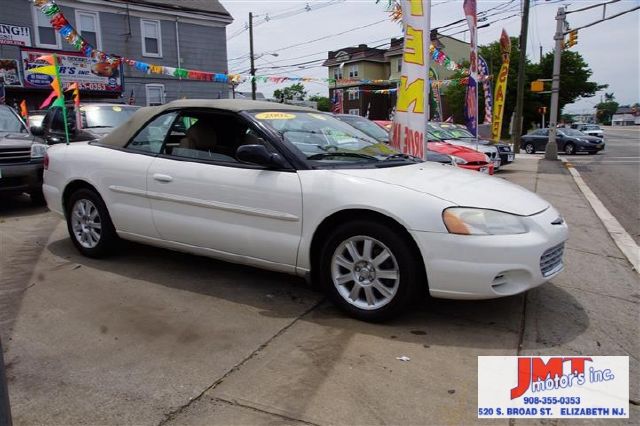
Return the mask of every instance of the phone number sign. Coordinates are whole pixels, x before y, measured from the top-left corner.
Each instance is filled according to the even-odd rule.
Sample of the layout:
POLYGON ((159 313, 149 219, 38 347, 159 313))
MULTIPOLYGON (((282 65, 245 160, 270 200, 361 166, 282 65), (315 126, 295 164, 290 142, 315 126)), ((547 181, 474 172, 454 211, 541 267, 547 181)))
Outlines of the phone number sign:
POLYGON ((489 356, 478 358, 478 418, 629 418, 629 356, 557 356, 535 357, 489 356))
MULTIPOLYGON (((79 85, 80 90, 89 91, 114 92, 122 92, 123 88, 121 66, 117 66, 107 63, 99 63, 78 53, 66 53, 58 53, 59 63, 60 80, 64 87, 76 81, 79 85)), ((38 57, 51 54, 51 52, 32 49, 22 49, 21 53, 22 63, 24 71, 24 87, 48 89, 54 77, 44 74, 26 73, 27 70, 44 65, 37 61, 38 57)))

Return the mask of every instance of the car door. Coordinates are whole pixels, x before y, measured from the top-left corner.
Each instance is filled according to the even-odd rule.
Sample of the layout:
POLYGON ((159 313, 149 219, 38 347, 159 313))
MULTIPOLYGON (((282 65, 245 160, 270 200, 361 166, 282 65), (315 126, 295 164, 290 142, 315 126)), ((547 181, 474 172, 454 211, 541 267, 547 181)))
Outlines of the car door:
POLYGON ((548 141, 548 129, 539 129, 534 132, 534 144, 537 151, 544 151, 546 147, 546 145, 548 141))
POLYGON ((151 204, 147 192, 147 171, 153 160, 160 151, 166 135, 177 114, 176 112, 168 112, 159 115, 143 126, 126 145, 124 149, 112 149, 105 153, 96 152, 95 156, 101 156, 101 162, 96 162, 96 174, 100 180, 100 186, 104 191, 103 195, 113 221, 119 232, 125 232, 131 235, 155 238, 160 238, 152 218, 151 204))
POLYGON ((237 146, 248 143, 262 143, 271 150, 276 150, 271 144, 251 133, 248 122, 236 115, 232 116, 208 111, 182 113, 175 124, 174 130, 167 139, 163 153, 152 162, 147 179, 154 220, 159 233, 164 240, 215 251, 221 259, 266 265, 273 269, 289 271, 295 267, 302 223, 302 197, 301 186, 296 170, 271 170, 238 162, 232 156, 237 146), (199 132, 205 136, 194 142, 193 135, 199 132))

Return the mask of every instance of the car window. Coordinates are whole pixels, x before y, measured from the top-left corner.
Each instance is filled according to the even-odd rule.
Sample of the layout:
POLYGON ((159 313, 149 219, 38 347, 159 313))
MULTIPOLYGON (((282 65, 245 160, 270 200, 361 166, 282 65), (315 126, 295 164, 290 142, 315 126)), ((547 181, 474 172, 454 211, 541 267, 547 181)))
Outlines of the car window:
POLYGON ((122 124, 132 116, 138 108, 133 106, 125 105, 88 105, 80 107, 83 128, 115 128, 122 124))
POLYGON ((160 153, 166 136, 177 115, 177 112, 173 111, 159 115, 150 122, 131 140, 127 146, 129 149, 157 154, 160 153))
POLYGON ((54 108, 51 113, 52 115, 51 121, 51 125, 50 127, 52 131, 56 131, 63 132, 64 130, 64 120, 62 114, 62 112, 60 108, 54 108))
POLYGON ((7 108, 0 108, 0 131, 5 132, 27 132, 24 126, 18 117, 11 111, 7 108))
POLYGON ((227 163, 238 163, 236 156, 237 149, 244 145, 262 145, 272 152, 277 152, 274 148, 250 127, 248 123, 240 117, 204 111, 184 111, 173 124, 163 150, 163 154, 182 159, 202 160, 227 163))

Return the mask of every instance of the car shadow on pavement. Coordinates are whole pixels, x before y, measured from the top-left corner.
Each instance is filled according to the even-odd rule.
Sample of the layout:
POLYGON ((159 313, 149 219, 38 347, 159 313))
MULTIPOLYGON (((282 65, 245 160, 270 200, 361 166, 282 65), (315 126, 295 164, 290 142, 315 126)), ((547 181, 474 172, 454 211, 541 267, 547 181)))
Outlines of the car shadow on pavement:
POLYGON ((45 213, 49 209, 45 206, 34 205, 28 195, 24 194, 22 195, 0 195, 0 218, 22 217, 45 213))
MULTIPOLYGON (((302 278, 148 246, 130 242, 122 242, 118 253, 106 259, 90 259, 79 254, 67 237, 50 242, 48 249, 53 255, 66 259, 71 263, 121 276, 123 280, 143 280, 149 283, 200 294, 258 308, 261 315, 278 318, 293 317, 317 304, 315 308, 300 320, 324 326, 347 330, 351 334, 368 334, 387 339, 426 344, 514 350, 523 327, 524 295, 481 301, 462 301, 425 298, 419 301, 407 313, 396 319, 382 324, 371 324, 349 318, 329 302, 323 301, 323 295, 302 278), (510 335, 510 338, 491 338, 497 334, 510 335)), ((557 305, 574 309, 574 322, 558 340, 557 345, 572 340, 588 327, 588 317, 576 299, 561 288, 548 283, 533 292, 551 292, 557 305)))

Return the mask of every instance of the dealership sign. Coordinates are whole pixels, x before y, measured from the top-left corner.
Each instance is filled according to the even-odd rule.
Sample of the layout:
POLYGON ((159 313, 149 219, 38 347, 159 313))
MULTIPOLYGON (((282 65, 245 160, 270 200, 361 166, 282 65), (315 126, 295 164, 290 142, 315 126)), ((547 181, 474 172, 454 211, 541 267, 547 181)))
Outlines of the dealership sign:
POLYGON ((0 81, 6 86, 22 86, 22 81, 20 75, 18 61, 14 59, 0 59, 0 81))
MULTIPOLYGON (((97 62, 78 53, 65 52, 56 54, 59 61, 59 70, 61 82, 65 87, 76 81, 81 91, 119 92, 123 91, 121 66, 97 62)), ((32 49, 23 49, 21 53, 24 72, 24 88, 40 88, 49 90, 53 77, 49 75, 36 73, 27 73, 27 70, 38 67, 43 65, 42 61, 37 61, 38 57, 51 54, 51 52, 32 49)))
POLYGON ((478 418, 629 418, 629 356, 478 356, 478 418))
POLYGON ((0 44, 23 46, 31 46, 31 42, 30 29, 29 27, 18 26, 0 23, 0 44))

